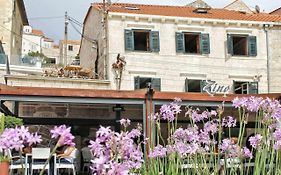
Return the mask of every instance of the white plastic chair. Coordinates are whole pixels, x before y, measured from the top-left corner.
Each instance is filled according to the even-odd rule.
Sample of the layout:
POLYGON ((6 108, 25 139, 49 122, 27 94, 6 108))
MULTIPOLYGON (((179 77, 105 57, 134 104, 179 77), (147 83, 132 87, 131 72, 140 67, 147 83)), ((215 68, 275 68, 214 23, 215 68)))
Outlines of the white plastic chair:
MULTIPOLYGON (((77 149, 74 149, 71 154, 71 155, 67 157, 59 158, 58 161, 55 166, 57 171, 57 174, 59 174, 59 170, 62 169, 67 169, 72 170, 72 175, 76 175, 76 172, 75 161, 77 153, 77 149), (65 162, 65 160, 63 159, 67 159, 68 161, 69 162, 65 162)), ((70 171, 68 171, 68 174, 70 174, 70 171)))
POLYGON ((29 175, 28 174, 29 165, 27 161, 27 157, 13 156, 12 155, 11 150, 9 150, 7 151, 8 157, 9 157, 11 161, 10 162, 10 167, 9 165, 10 173, 8 174, 13 175, 13 170, 22 170, 20 169, 24 168, 25 175, 29 175))
MULTIPOLYGON (((34 170, 42 170, 47 159, 49 158, 50 154, 50 148, 32 148, 32 154, 31 171, 31 175, 32 175, 34 170)), ((50 164, 48 163, 45 169, 48 170, 48 175, 49 175, 50 164)))
POLYGON ((83 159, 83 163, 82 172, 85 173, 85 172, 89 173, 90 171, 91 162, 92 156, 92 152, 91 154, 90 148, 86 147, 84 148, 82 148, 81 151, 83 159))

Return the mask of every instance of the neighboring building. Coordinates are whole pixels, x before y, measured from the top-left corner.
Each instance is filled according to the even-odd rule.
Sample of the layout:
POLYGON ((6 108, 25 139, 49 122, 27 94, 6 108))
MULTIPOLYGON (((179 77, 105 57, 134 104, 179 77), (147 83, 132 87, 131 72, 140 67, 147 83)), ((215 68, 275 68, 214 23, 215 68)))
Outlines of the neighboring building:
POLYGON ((45 56, 49 58, 44 61, 48 64, 59 64, 60 52, 59 46, 55 44, 53 39, 49 38, 44 35, 43 31, 36 29, 32 29, 32 27, 30 26, 24 26, 22 53, 22 57, 24 57, 28 55, 30 53, 35 53, 37 52, 44 55, 45 56))
POLYGON ((224 8, 224 9, 231 10, 240 11, 238 12, 251 14, 254 12, 241 0, 234 0, 234 1, 225 7, 224 8))
POLYGON ((64 64, 65 65, 69 65, 73 63, 77 58, 79 51, 81 41, 79 40, 70 40, 64 41, 66 40, 60 40, 59 44, 60 52, 60 63, 64 64), (67 49, 65 52, 65 44, 67 49))
POLYGON ((48 38, 44 38, 44 46, 42 50, 43 54, 47 57, 48 57, 48 64, 59 64, 60 54, 60 52, 59 45, 55 44, 53 40, 48 38))
POLYGON ((28 21, 23 0, 0 0, 0 39, 2 40, 3 46, 11 64, 19 64, 20 56, 21 58, 22 38, 23 25, 28 25, 28 21))
POLYGON ((23 31, 22 51, 22 57, 26 56, 27 55, 31 52, 35 52, 42 53, 42 49, 44 46, 44 34, 42 30, 33 29, 31 26, 24 26, 23 31))
POLYGON ((272 11, 271 13, 270 11, 270 14, 277 15, 281 15, 281 7, 277 8, 277 9, 272 11))
MULTIPOLYGON (((281 17, 263 13, 251 13, 247 7, 240 8, 244 11, 223 9, 206 9, 183 6, 171 6, 128 4, 119 3, 110 5, 107 16, 106 26, 105 30, 101 22, 103 18, 103 3, 94 3, 90 8, 84 22, 83 37, 80 52, 80 64, 94 69, 100 76, 110 80, 112 89, 116 89, 116 76, 112 71, 111 65, 116 62, 116 58, 118 53, 125 57, 127 63, 122 73, 121 84, 121 90, 135 90, 145 88, 149 82, 154 89, 163 91, 188 92, 203 92, 203 88, 206 84, 205 80, 211 80, 218 83, 212 86, 212 90, 222 91, 223 87, 228 87, 224 90, 230 89, 230 93, 264 93, 280 91, 281 81, 271 83, 271 76, 276 73, 269 69, 268 59, 271 53, 267 53, 267 44, 265 26, 270 26, 269 31, 274 27, 280 27, 281 17), (103 42, 103 35, 108 40, 103 42), (97 42, 91 42, 89 38, 97 42)), ((236 1, 227 7, 232 9, 235 3, 239 3, 242 1, 236 1)), ((275 51, 280 53, 279 49, 275 51)))
POLYGON ((186 5, 186 6, 190 7, 207 9, 211 8, 211 6, 207 4, 207 3, 202 0, 197 0, 191 3, 186 5))

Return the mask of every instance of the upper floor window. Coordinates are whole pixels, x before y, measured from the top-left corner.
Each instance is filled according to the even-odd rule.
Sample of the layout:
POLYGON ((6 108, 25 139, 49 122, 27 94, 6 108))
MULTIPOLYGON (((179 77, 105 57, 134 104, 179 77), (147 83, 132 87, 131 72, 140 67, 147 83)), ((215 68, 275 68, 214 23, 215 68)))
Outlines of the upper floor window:
POLYGON ((73 46, 71 45, 69 45, 68 48, 69 51, 73 51, 73 46))
POLYGON ((257 56, 257 45, 256 36, 241 35, 233 34, 228 34, 227 36, 227 40, 228 54, 236 56, 257 56))
POLYGON ((150 84, 152 88, 153 89, 157 91, 161 91, 161 79, 159 78, 144 77, 140 77, 138 76, 134 78, 134 84, 135 90, 138 89, 143 89, 148 87, 149 85, 150 84))
POLYGON ((125 50, 136 51, 146 51, 159 52, 160 50, 159 36, 159 32, 158 31, 142 30, 125 30, 125 50))
POLYGON ((209 54, 210 52, 210 47, 209 34, 197 33, 188 33, 176 32, 176 50, 178 53, 182 53, 201 54, 209 54))
POLYGON ((187 79, 186 77, 185 84, 185 92, 201 92, 202 94, 203 90, 204 85, 205 87, 205 83, 206 81, 205 80, 191 79, 187 79))
POLYGON ((234 94, 258 94, 258 82, 246 82, 234 81, 233 86, 234 94))

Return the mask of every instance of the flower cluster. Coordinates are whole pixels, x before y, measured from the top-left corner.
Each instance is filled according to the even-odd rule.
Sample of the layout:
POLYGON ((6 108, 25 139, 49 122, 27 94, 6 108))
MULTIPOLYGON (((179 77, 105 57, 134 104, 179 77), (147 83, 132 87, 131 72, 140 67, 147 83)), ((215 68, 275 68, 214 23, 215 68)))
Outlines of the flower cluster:
POLYGON ((175 120, 176 115, 180 113, 181 111, 181 105, 179 104, 181 101, 180 99, 176 98, 175 99, 172 103, 168 104, 166 104, 162 105, 160 109, 160 113, 156 113, 154 116, 154 120, 158 120, 162 119, 163 120, 168 120, 166 121, 171 122, 175 120))
POLYGON ((71 127, 66 127, 66 125, 62 125, 60 126, 55 126, 54 129, 51 130, 51 138, 56 139, 58 139, 57 145, 60 146, 66 145, 75 146, 75 144, 73 140, 74 140, 74 136, 71 133, 71 127))
POLYGON ((42 141, 41 136, 36 133, 30 133, 28 127, 21 126, 21 127, 12 128, 8 128, 4 130, 4 131, 0 137, 0 152, 10 149, 14 149, 18 151, 27 146, 30 146, 35 145, 41 142, 42 141))
POLYGON ((129 132, 124 132, 118 133, 111 130, 110 127, 101 127, 96 133, 96 141, 91 141, 89 146, 91 150, 94 157, 92 161, 92 170, 98 174, 102 174, 113 175, 117 174, 119 175, 128 174, 131 169, 137 169, 141 168, 143 161, 143 153, 139 145, 134 141, 141 136, 141 131, 138 129, 134 129, 129 132))

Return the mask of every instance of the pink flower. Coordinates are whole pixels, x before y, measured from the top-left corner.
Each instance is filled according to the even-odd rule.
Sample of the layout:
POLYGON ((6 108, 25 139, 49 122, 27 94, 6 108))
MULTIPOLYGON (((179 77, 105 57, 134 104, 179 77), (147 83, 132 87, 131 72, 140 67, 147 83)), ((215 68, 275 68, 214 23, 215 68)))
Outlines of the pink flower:
POLYGON ((66 125, 62 125, 58 127, 56 125, 52 131, 51 129, 51 131, 52 136, 50 137, 55 139, 59 138, 57 145, 62 146, 62 145, 66 145, 75 146, 75 145, 74 141, 73 143, 74 137, 71 133, 70 130, 71 132, 71 127, 68 127, 67 129, 66 125))

